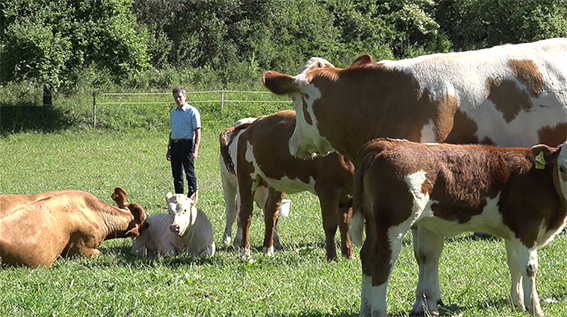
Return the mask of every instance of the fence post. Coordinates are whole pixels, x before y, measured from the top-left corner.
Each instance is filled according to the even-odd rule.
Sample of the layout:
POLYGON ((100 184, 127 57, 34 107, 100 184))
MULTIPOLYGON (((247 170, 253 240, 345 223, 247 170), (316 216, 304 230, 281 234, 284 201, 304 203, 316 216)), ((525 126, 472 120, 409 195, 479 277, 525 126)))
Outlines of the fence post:
POLYGON ((93 91, 92 96, 93 94, 93 127, 96 127, 96 92, 93 91))
POLYGON ((224 90, 221 90, 221 111, 225 110, 224 109, 224 90))

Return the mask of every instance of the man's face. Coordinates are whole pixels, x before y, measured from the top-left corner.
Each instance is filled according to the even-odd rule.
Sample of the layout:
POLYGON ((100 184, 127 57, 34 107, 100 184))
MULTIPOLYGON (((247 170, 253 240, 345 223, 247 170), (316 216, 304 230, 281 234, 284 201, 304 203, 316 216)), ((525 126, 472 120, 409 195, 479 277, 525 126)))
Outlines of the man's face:
POLYGON ((175 101, 178 107, 182 107, 185 104, 186 96, 185 96, 181 93, 178 92, 173 95, 175 101))

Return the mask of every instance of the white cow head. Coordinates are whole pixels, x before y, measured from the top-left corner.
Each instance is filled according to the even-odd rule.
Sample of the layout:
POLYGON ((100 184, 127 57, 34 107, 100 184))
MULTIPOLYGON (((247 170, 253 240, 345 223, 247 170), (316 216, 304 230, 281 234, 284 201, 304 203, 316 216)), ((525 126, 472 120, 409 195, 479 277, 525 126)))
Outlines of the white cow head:
POLYGON ((317 120, 313 108, 314 102, 322 96, 317 87, 311 84, 309 73, 315 70, 323 68, 335 68, 332 64, 321 58, 311 58, 302 69, 299 74, 294 77, 276 72, 270 71, 264 73, 263 78, 264 85, 275 94, 284 95, 288 95, 294 103, 294 107, 296 114, 296 126, 293 134, 289 141, 289 149, 291 154, 303 158, 311 157, 315 154, 325 155, 335 150, 326 138, 320 135, 317 124, 317 120))
POLYGON ((563 199, 567 200, 567 142, 565 142, 556 150, 545 145, 537 145, 531 148, 531 152, 536 161, 536 169, 542 169, 553 168, 555 186, 558 193, 563 199))
POLYGON ((196 191, 191 198, 189 198, 182 194, 176 194, 168 193, 166 196, 166 202, 169 214, 170 231, 179 236, 184 236, 195 222, 197 217, 197 208, 195 207, 198 195, 196 191))

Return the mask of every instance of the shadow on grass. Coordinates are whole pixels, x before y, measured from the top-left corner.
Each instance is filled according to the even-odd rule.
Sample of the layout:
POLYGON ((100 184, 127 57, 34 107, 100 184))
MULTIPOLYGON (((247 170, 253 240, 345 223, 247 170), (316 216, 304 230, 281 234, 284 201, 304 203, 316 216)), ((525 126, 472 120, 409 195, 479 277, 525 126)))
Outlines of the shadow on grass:
POLYGON ((26 132, 30 131, 55 132, 69 128, 72 124, 65 114, 59 109, 53 107, 43 106, 36 106, 0 105, 0 135, 5 136, 12 133, 26 132))

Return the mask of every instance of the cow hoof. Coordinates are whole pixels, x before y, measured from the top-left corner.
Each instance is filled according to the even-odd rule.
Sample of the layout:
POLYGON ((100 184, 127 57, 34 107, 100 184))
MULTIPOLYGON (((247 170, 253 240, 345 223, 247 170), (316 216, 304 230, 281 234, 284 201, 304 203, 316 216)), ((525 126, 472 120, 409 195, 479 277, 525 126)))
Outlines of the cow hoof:
POLYGON ((229 236, 225 236, 223 239, 224 244, 231 244, 231 237, 229 236))
POLYGON ((246 248, 237 248, 240 250, 240 254, 242 258, 250 258, 251 256, 251 250, 246 248))
POLYGON ((433 311, 429 311, 426 313, 423 311, 418 312, 414 311, 413 310, 410 314, 410 317, 428 317, 432 316, 433 317, 437 317, 439 316, 439 312, 436 310, 431 310, 433 311))
POLYGON ((268 256, 273 257, 274 255, 274 246, 272 246, 268 248, 264 247, 263 248, 263 253, 267 255, 268 256))

